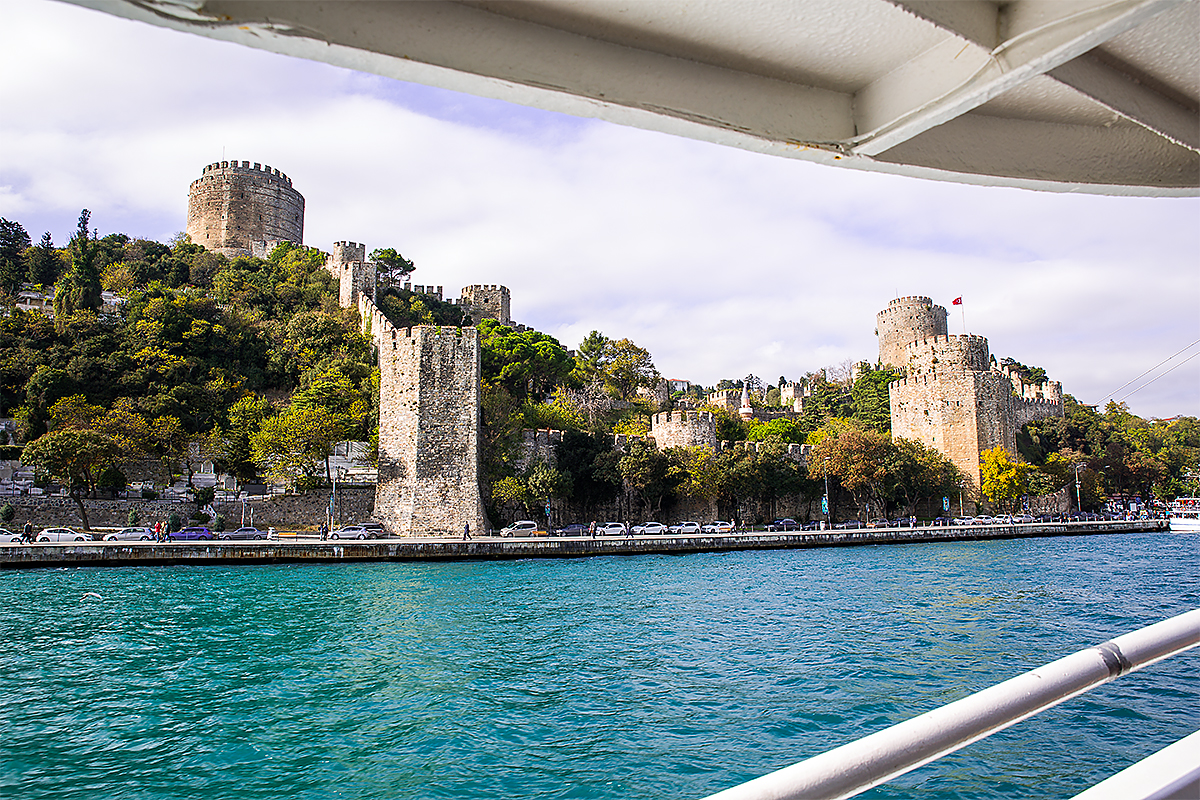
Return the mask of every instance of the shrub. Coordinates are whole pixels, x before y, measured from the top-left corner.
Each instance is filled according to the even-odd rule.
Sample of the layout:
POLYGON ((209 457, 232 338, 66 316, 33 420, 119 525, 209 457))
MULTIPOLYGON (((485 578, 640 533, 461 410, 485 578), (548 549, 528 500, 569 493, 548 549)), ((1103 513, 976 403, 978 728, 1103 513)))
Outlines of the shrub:
POLYGON ((157 500, 159 496, 158 492, 153 489, 149 488, 143 488, 141 491, 141 495, 142 499, 149 500, 157 500))
POLYGON ((16 513, 14 508, 11 503, 5 503, 0 509, 0 521, 7 523, 12 521, 16 513))
POLYGON ((127 525, 131 527, 139 524, 140 516, 137 509, 131 509, 128 514, 127 519, 127 525))
POLYGON ((217 532, 222 532, 226 530, 226 519, 224 515, 217 513, 213 519, 213 529, 217 532))
POLYGON ((168 515, 167 524, 169 532, 178 532, 181 528, 181 519, 179 513, 173 511, 168 515))
POLYGON ((202 523, 207 523, 211 517, 205 512, 198 509, 190 515, 189 520, 196 521, 202 523))

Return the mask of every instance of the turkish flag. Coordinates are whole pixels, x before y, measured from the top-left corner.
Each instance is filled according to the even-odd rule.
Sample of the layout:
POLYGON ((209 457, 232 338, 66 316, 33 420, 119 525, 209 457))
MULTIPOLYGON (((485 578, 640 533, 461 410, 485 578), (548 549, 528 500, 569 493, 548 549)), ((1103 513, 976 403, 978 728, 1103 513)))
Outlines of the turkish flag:
POLYGON ((954 299, 952 303, 952 305, 962 305, 962 298, 961 296, 959 297, 954 299))

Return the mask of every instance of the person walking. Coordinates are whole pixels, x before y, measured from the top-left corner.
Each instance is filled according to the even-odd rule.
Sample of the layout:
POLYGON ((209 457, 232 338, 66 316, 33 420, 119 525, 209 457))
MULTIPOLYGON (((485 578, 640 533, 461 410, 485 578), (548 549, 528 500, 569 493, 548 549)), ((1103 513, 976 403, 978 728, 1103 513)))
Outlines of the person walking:
POLYGON ((589 526, 589 533, 592 538, 596 538, 596 522, 592 521, 589 526))
POLYGON ((467 540, 471 539, 470 530, 470 525, 468 520, 464 525, 463 539, 467 540))
POLYGON ((25 542, 30 544, 34 542, 33 528, 31 522, 27 520, 23 528, 22 537, 25 542))
POLYGON ((319 537, 321 541, 326 541, 328 534, 328 527, 327 523, 323 521, 319 528, 319 537))

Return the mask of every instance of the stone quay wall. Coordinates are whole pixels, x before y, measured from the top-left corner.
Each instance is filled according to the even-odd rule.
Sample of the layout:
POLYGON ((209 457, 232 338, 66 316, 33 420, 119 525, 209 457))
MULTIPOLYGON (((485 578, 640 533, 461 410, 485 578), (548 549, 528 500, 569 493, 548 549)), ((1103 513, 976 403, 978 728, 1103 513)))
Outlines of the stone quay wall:
POLYGON ((201 176, 189 186, 187 232, 192 242, 231 257, 251 254, 255 242, 269 240, 288 241, 299 245, 303 242, 304 197, 293 188, 291 179, 277 169, 246 161, 222 161, 205 166, 201 176))
POLYGON ((442 329, 430 326, 397 329, 379 315, 372 314, 372 335, 379 349, 380 381, 379 470, 375 514, 391 533, 404 536, 444 535, 461 531, 467 522, 475 532, 489 528, 479 488, 480 344, 476 327, 442 329))
MULTIPOLYGON (((330 498, 327 490, 295 495, 290 494, 250 500, 214 503, 214 510, 225 517, 227 530, 240 527, 245 509, 247 523, 265 529, 272 526, 282 530, 315 530, 326 517, 330 498)), ((130 511, 137 511, 140 525, 150 526, 159 521, 165 522, 171 513, 177 513, 184 524, 200 524, 188 520, 196 505, 189 502, 122 499, 118 500, 84 500, 91 528, 127 528, 130 511)), ((82 528, 76 503, 69 498, 16 496, 0 498, 0 506, 9 501, 17 512, 11 523, 0 523, 1 527, 18 533, 28 520, 36 530, 51 527, 82 528)), ((370 520, 374 509, 374 486, 340 486, 337 491, 337 525, 370 520)))
POLYGON ((877 313, 876 329, 879 345, 879 360, 880 364, 902 367, 906 365, 906 347, 909 343, 923 339, 948 335, 947 312, 945 307, 934 305, 931 298, 921 296, 908 296, 892 300, 885 309, 877 313))

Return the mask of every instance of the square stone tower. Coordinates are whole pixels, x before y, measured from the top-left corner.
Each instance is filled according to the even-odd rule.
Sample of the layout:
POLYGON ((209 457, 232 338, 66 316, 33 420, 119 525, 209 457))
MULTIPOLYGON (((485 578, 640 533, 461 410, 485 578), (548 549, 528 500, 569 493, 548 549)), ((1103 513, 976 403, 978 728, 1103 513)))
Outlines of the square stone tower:
POLYGON ((445 329, 429 326, 398 329, 381 321, 373 336, 379 349, 380 383, 379 470, 375 514, 391 533, 404 536, 461 535, 465 523, 469 523, 473 532, 485 530, 488 526, 479 488, 479 447, 481 358, 478 331, 474 327, 445 329))

